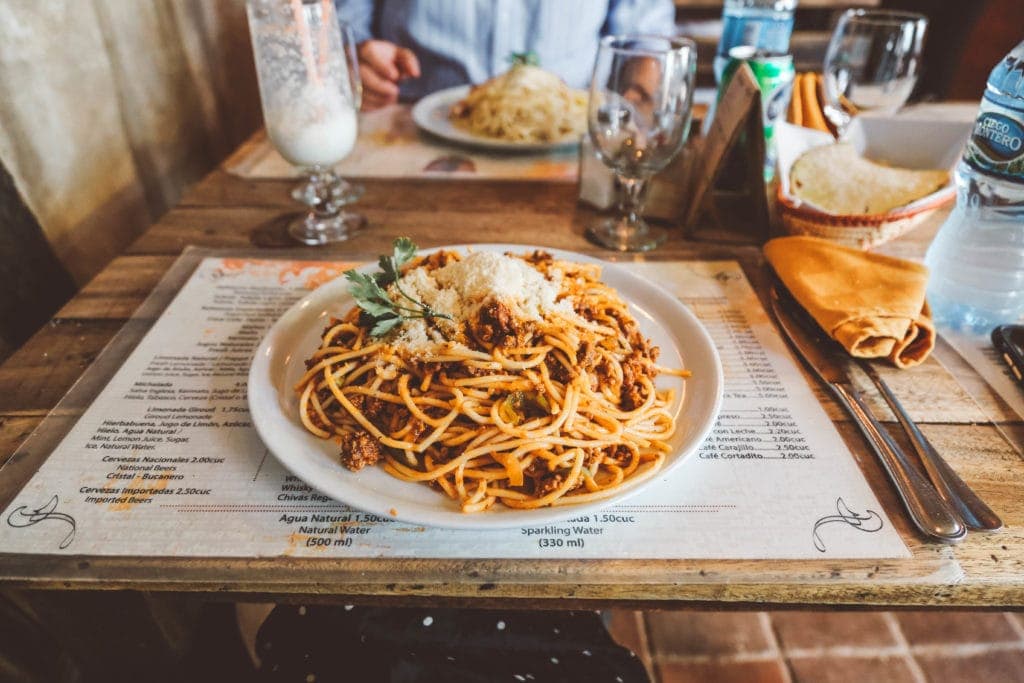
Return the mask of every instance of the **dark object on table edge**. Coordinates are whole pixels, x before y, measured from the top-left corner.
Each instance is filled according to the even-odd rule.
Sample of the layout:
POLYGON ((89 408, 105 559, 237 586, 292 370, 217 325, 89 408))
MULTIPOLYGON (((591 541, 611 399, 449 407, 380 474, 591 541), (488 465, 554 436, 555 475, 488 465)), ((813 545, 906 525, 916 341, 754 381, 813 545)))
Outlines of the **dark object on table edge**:
POLYGON ((1024 325, 1016 324, 999 325, 991 332, 991 339, 994 346, 1001 354, 1019 384, 1024 388, 1024 325))

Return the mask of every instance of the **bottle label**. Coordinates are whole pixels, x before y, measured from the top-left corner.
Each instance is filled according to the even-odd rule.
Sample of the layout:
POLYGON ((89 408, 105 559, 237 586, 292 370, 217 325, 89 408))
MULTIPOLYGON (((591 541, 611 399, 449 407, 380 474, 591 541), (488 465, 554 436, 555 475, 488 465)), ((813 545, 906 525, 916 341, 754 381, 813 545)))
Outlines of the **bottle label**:
POLYGON ((999 162, 1011 161, 1019 156, 1024 148, 1024 128, 1020 123, 1009 117, 1002 114, 987 112, 979 117, 974 127, 973 140, 981 152, 994 161, 999 162))
POLYGON ((727 58, 729 49, 737 46, 748 45, 775 53, 787 54, 793 25, 793 17, 765 15, 754 16, 732 15, 727 13, 724 18, 724 25, 717 51, 718 56, 727 58))
POLYGON ((1024 123, 991 106, 984 106, 989 102, 983 101, 982 109, 975 123, 971 137, 968 142, 964 157, 967 162, 979 170, 1024 183, 1024 123))

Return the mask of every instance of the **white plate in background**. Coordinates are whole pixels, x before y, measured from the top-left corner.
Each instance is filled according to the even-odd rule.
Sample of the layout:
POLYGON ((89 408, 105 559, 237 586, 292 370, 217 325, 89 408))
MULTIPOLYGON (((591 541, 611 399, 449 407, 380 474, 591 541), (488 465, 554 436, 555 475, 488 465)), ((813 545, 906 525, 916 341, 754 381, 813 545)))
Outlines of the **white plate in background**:
POLYGON ((512 141, 478 135, 456 126, 449 116, 452 107, 469 94, 470 86, 457 86, 429 94, 417 102, 412 109, 412 117, 417 126, 427 132, 448 141, 485 150, 509 152, 546 152, 569 149, 579 145, 579 138, 575 136, 552 142, 534 142, 512 141))

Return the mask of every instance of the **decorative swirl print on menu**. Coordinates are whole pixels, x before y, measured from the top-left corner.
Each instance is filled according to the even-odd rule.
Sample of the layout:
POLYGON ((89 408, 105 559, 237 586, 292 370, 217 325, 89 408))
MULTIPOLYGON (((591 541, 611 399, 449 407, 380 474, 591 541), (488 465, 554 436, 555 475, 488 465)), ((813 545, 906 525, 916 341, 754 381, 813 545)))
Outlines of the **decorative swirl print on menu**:
POLYGON ((39 508, 31 509, 25 504, 16 508, 7 516, 7 524, 14 528, 27 528, 44 521, 51 520, 66 523, 71 528, 57 547, 61 550, 65 549, 73 542, 76 532, 76 521, 71 515, 56 511, 60 500, 55 493, 48 502, 39 508))
POLYGON ((824 516, 815 522, 812 535, 815 548, 820 552, 826 552, 826 546, 819 532, 820 527, 834 523, 842 523, 861 531, 868 533, 874 533, 880 531, 884 525, 882 518, 872 510, 868 510, 863 514, 852 511, 841 498, 837 498, 836 503, 837 514, 824 516))

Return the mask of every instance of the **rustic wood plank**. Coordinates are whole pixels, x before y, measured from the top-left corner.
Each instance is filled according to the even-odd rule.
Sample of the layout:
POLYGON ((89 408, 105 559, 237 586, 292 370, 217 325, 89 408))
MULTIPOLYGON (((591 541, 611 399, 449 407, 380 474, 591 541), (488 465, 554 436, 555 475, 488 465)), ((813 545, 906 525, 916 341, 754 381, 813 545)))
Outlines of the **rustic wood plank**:
POLYGON ((0 415, 37 415, 52 409, 124 324, 125 320, 75 319, 56 319, 39 331, 0 367, 0 415))
MULTIPOLYGON (((367 231, 340 245, 333 245, 329 248, 307 248, 308 254, 328 257, 346 253, 377 253, 388 246, 395 236, 414 235, 421 248, 449 244, 456 240, 466 242, 506 242, 524 244, 544 244, 550 247, 567 249, 590 248, 582 239, 586 218, 594 215, 583 208, 573 213, 571 203, 560 213, 538 213, 520 208, 484 211, 432 212, 382 210, 368 205, 361 209, 371 225, 367 231)), ((186 246, 241 248, 256 246, 273 247, 297 247, 285 234, 285 223, 295 213, 268 207, 243 207, 239 208, 180 209, 169 214, 127 249, 129 254, 177 254, 186 246)))
MULTIPOLYGON (((360 180, 367 192, 353 208, 359 210, 368 207, 390 210, 429 212, 440 210, 447 212, 507 210, 510 200, 527 200, 531 211, 539 213, 561 213, 576 202, 577 190, 575 183, 549 183, 533 181, 491 181, 460 178, 456 179, 360 180)), ((302 207, 289 196, 299 179, 246 179, 231 174, 221 168, 210 173, 205 181, 186 190, 178 208, 241 206, 265 206, 297 211, 302 207)))
MULTIPOLYGON (((964 574, 963 582, 979 587, 1016 585, 1020 595, 1024 599, 1024 462, 999 431, 990 426, 982 429, 935 425, 923 425, 922 429, 957 472, 1003 519, 1005 527, 997 532, 971 534, 953 551, 964 574)), ((1019 429, 1011 437, 1019 441, 1022 435, 1019 429)))
POLYGON ((0 469, 4 466, 14 452, 39 424, 43 420, 43 415, 28 415, 24 416, 0 416, 0 469))
POLYGON ((125 319, 131 317, 173 263, 175 258, 171 256, 122 256, 114 260, 57 313, 56 318, 99 319, 125 319))
MULTIPOLYGON (((876 368, 915 421, 937 423, 968 423, 986 422, 992 417, 996 419, 1013 420, 1013 413, 994 392, 978 396, 981 405, 961 386, 960 381, 936 360, 931 357, 918 367, 900 370, 884 361, 875 362, 876 368)), ((861 391, 869 406, 881 420, 895 422, 896 419, 872 382, 851 364, 853 384, 861 391)), ((842 408, 816 378, 801 363, 800 368, 819 401, 833 421, 845 421, 849 419, 842 408)))

